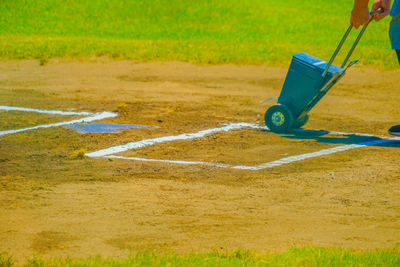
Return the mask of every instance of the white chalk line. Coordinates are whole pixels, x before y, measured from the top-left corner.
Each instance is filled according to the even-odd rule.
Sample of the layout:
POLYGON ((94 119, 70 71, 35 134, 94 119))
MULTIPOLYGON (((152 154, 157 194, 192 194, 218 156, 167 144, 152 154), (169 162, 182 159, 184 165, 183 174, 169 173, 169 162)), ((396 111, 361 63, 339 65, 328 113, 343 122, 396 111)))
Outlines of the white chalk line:
POLYGON ((18 111, 33 112, 47 114, 60 115, 67 116, 71 116, 75 115, 80 116, 85 116, 94 115, 94 113, 88 112, 78 112, 70 111, 50 110, 39 109, 20 107, 8 106, 0 105, 0 110, 11 111, 18 111))
MULTIPOLYGON (((207 135, 223 131, 227 132, 233 130, 247 127, 251 128, 268 130, 267 127, 256 124, 242 122, 240 123, 231 123, 221 127, 203 130, 193 133, 188 133, 172 136, 167 136, 143 140, 136 142, 132 142, 122 145, 115 146, 85 154, 89 157, 103 157, 121 159, 125 159, 141 161, 158 162, 179 164, 192 165, 203 165, 215 167, 239 169, 252 170, 259 170, 278 166, 302 160, 331 154, 361 147, 386 143, 400 140, 400 138, 389 138, 385 136, 376 136, 367 134, 353 133, 352 134, 340 132, 328 131, 322 131, 323 135, 330 134, 346 136, 359 136, 375 138, 381 138, 377 140, 363 142, 356 144, 338 146, 333 148, 325 149, 316 152, 308 153, 287 157, 274 161, 260 164, 256 166, 235 165, 197 161, 170 160, 117 156, 113 154, 157 144, 158 143, 169 142, 179 140, 188 140, 203 137, 207 135)), ((34 112, 48 114, 70 116, 76 115, 79 116, 88 116, 88 117, 67 121, 18 129, 14 130, 0 131, 0 136, 22 132, 42 128, 46 128, 62 126, 80 123, 84 123, 111 118, 117 117, 119 113, 107 112, 108 111, 96 113, 38 109, 21 107, 8 106, 0 105, 0 110, 11 111, 17 111, 34 112)), ((294 131, 300 133, 310 131, 308 130, 299 129, 294 131)))
POLYGON ((220 167, 231 168, 236 167, 233 165, 226 164, 220 163, 214 163, 198 161, 193 161, 175 160, 171 160, 153 159, 137 157, 128 157, 112 155, 109 156, 105 156, 103 157, 107 158, 124 159, 140 161, 151 162, 156 162, 169 163, 187 165, 202 165, 214 167, 220 167))
POLYGON ((287 157, 268 163, 264 163, 254 167, 248 166, 236 166, 232 168, 241 169, 247 169, 258 170, 280 166, 286 164, 311 158, 318 157, 344 151, 362 147, 376 145, 391 142, 397 141, 399 140, 385 139, 379 139, 377 140, 369 141, 356 144, 346 145, 339 146, 327 149, 323 149, 319 151, 315 152, 307 153, 294 156, 287 157))
MULTIPOLYGON (((193 133, 186 133, 178 135, 147 139, 122 145, 115 146, 85 154, 89 157, 105 157, 109 158, 133 160, 139 161, 156 162, 191 165, 202 165, 215 167, 228 168, 247 170, 260 170, 280 166, 286 164, 311 158, 323 156, 352 149, 392 142, 400 140, 400 138, 379 137, 373 135, 354 133, 351 134, 340 132, 320 131, 326 134, 330 134, 348 136, 358 136, 374 138, 380 138, 377 140, 365 141, 357 144, 343 145, 327 149, 323 149, 319 151, 286 157, 278 160, 253 166, 239 165, 234 165, 219 163, 214 163, 198 161, 170 160, 160 159, 153 159, 137 157, 132 157, 118 156, 114 154, 133 149, 136 149, 157 144, 157 143, 168 142, 179 140, 186 140, 204 137, 204 136, 218 132, 227 131, 244 128, 268 129, 267 127, 256 124, 241 122, 243 123, 231 123, 224 126, 200 131, 193 133)), ((294 132, 306 132, 310 130, 299 129, 294 132)))
POLYGON ((51 114, 58 115, 86 115, 84 116, 90 115, 90 116, 69 121, 60 122, 56 123, 41 125, 34 126, 20 129, 0 131, 0 137, 5 135, 18 133, 26 131, 38 129, 43 128, 48 128, 68 125, 80 123, 84 123, 91 122, 119 116, 118 113, 108 112, 108 111, 96 113, 84 112, 77 112, 63 111, 51 110, 35 109, 19 107, 4 106, 0 106, 0 110, 13 111, 21 111, 34 112, 51 114))
POLYGON ((199 138, 203 137, 207 135, 219 132, 227 132, 236 129, 240 129, 245 127, 256 128, 263 128, 267 129, 266 127, 262 127, 256 124, 241 122, 243 123, 231 123, 226 125, 222 127, 213 128, 199 131, 194 133, 185 133, 178 135, 160 137, 149 139, 147 139, 135 142, 131 142, 126 144, 114 146, 104 149, 92 152, 86 153, 86 156, 91 157, 102 157, 122 152, 129 150, 141 148, 148 146, 154 145, 158 143, 168 142, 180 140, 187 140, 199 138))
POLYGON ((128 157, 112 155, 104 157, 111 158, 132 160, 150 162, 157 162, 177 164, 188 165, 201 165, 214 167, 225 168, 239 169, 246 170, 260 170, 279 166, 311 158, 318 157, 331 154, 361 147, 380 144, 390 142, 396 141, 397 140, 383 139, 371 141, 356 144, 339 146, 334 148, 324 149, 316 152, 308 153, 287 157, 274 161, 266 163, 261 164, 256 166, 236 165, 225 164, 221 163, 214 163, 198 161, 169 160, 156 159, 152 159, 137 157, 128 157))

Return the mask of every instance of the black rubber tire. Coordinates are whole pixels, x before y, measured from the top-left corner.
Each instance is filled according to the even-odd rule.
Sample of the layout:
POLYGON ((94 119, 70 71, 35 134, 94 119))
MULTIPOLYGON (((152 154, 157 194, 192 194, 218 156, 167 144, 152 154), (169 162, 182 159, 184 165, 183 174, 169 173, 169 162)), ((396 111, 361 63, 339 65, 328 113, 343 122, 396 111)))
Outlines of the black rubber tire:
POLYGON ((293 115, 289 108, 286 106, 282 104, 276 104, 278 105, 271 106, 266 112, 264 118, 267 127, 273 132, 278 133, 282 133, 289 132, 292 128, 294 121, 293 115))
POLYGON ((304 117, 296 119, 293 124, 292 129, 295 129, 300 128, 306 124, 307 123, 309 119, 309 115, 308 114, 304 116, 304 117))

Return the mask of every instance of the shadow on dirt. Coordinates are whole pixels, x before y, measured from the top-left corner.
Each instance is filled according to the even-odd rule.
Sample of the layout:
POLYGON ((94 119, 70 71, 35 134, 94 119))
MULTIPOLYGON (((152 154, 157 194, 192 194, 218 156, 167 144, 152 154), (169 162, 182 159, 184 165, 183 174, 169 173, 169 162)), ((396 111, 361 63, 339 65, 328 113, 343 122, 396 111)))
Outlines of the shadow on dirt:
POLYGON ((321 130, 313 130, 297 129, 289 133, 282 135, 282 137, 290 139, 305 140, 314 140, 320 143, 338 144, 349 145, 357 145, 374 146, 383 147, 400 148, 400 140, 386 139, 381 138, 374 136, 363 135, 351 134, 344 134, 332 132, 321 130))

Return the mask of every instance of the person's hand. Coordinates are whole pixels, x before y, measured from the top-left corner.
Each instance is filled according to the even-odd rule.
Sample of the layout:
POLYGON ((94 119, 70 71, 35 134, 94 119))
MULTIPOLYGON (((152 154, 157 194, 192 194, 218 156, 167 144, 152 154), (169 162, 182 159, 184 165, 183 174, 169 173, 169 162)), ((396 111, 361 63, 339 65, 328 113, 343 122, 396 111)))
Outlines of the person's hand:
POLYGON ((390 10, 391 0, 375 0, 375 1, 372 7, 372 11, 376 11, 382 9, 383 11, 383 13, 375 14, 374 17, 375 20, 378 21, 382 19, 387 16, 390 12, 390 10))
MULTIPOLYGON (((368 22, 370 18, 370 14, 368 6, 362 7, 355 5, 351 14, 351 19, 350 23, 357 29, 368 22)), ((378 1, 380 0, 376 0, 378 1)))

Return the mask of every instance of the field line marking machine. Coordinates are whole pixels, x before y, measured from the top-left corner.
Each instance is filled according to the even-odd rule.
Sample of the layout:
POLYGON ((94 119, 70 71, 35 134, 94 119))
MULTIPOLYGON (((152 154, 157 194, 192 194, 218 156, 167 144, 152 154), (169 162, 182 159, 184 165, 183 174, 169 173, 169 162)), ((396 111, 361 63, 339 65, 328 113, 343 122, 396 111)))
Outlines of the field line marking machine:
MULTIPOLYGON (((276 105, 271 106, 266 112, 264 118, 266 125, 272 132, 279 133, 284 133, 301 127, 306 124, 309 118, 309 112, 323 97, 345 74, 347 69, 357 63, 359 60, 354 60, 347 64, 355 49, 369 24, 377 13, 382 13, 383 10, 370 12, 370 20, 364 25, 343 62, 340 67, 333 64, 333 63, 354 26, 350 25, 341 40, 330 60, 327 62, 311 55, 306 53, 298 53, 293 56, 286 78, 276 105)), ((276 99, 275 96, 265 101, 276 99)))

